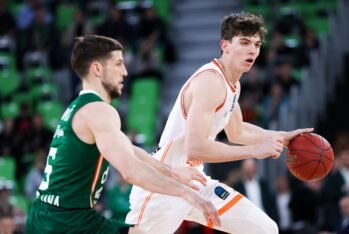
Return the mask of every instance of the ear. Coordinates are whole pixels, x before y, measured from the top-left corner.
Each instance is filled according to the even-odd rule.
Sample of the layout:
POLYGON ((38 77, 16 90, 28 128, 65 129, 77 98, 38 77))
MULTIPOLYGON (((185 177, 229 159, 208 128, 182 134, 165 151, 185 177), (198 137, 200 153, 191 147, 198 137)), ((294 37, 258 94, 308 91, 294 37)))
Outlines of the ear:
POLYGON ((222 53, 229 53, 227 49, 228 47, 228 41, 223 39, 220 41, 220 46, 222 51, 224 52, 222 53))
POLYGON ((103 68, 102 64, 97 61, 93 61, 90 66, 90 73, 94 75, 96 77, 102 77, 103 73, 103 68))

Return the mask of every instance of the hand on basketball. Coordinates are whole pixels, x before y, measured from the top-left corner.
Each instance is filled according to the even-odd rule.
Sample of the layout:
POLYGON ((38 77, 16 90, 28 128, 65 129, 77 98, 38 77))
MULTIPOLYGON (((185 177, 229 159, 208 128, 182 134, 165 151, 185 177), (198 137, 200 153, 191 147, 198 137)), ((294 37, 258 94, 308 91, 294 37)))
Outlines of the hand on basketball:
POLYGON ((201 183, 201 184, 205 186, 207 185, 206 183, 207 181, 205 176, 195 168, 183 167, 179 167, 181 168, 173 168, 172 171, 172 177, 176 180, 189 187, 195 190, 199 190, 199 187, 193 183, 193 181, 197 181, 201 183))
POLYGON ((259 159, 263 159, 271 156, 274 158, 279 158, 283 150, 283 137, 279 136, 275 136, 261 143, 256 145, 256 156, 255 158, 259 159))
POLYGON ((211 223, 216 226, 220 226, 221 224, 218 213, 217 209, 214 206, 210 201, 203 198, 195 192, 192 190, 187 193, 183 194, 183 198, 184 198, 191 204, 202 212, 207 223, 211 223))
POLYGON ((295 138, 297 136, 304 133, 310 133, 315 129, 313 128, 306 128, 302 129, 297 129, 292 131, 286 132, 284 132, 282 133, 284 138, 284 147, 287 147, 291 140, 295 138))

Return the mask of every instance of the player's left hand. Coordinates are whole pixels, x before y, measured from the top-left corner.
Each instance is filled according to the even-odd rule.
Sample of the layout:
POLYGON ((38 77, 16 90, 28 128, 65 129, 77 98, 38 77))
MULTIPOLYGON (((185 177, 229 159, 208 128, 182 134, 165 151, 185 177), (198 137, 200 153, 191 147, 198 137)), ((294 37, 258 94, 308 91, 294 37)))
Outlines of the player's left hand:
POLYGON ((284 147, 287 147, 291 140, 295 138, 297 136, 304 133, 310 133, 315 129, 313 128, 305 128, 303 129, 298 129, 291 131, 287 132, 283 132, 284 142, 283 141, 284 147))
POLYGON ((199 190, 199 187, 193 183, 193 181, 197 181, 206 186, 207 179, 206 178, 203 174, 196 169, 195 168, 185 167, 180 167, 176 168, 173 168, 172 171, 172 178, 191 188, 195 190, 199 190))

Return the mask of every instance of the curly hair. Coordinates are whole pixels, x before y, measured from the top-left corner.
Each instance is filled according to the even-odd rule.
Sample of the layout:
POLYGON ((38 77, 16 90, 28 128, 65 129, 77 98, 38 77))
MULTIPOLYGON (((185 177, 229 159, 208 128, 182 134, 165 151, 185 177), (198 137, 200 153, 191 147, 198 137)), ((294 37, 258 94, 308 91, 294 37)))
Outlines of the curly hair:
POLYGON ((253 36, 257 34, 259 35, 262 41, 263 41, 266 34, 267 30, 265 26, 263 17, 260 15, 251 14, 251 13, 242 12, 240 13, 233 13, 227 16, 225 16, 221 24, 221 39, 230 41, 234 36, 242 35, 243 36, 253 36))

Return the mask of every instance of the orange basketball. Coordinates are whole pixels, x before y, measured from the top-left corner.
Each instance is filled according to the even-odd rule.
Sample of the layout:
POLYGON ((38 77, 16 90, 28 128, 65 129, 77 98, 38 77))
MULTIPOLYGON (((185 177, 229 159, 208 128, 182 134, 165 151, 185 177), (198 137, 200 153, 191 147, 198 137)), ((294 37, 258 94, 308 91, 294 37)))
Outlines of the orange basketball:
POLYGON ((287 167, 292 174, 299 179, 305 181, 310 181, 319 180, 325 177, 330 171, 333 165, 334 158, 334 154, 331 146, 327 140, 321 136, 317 134, 311 133, 305 133, 307 134, 302 134, 293 139, 288 146, 286 158, 287 167))

